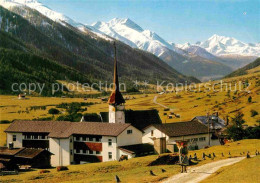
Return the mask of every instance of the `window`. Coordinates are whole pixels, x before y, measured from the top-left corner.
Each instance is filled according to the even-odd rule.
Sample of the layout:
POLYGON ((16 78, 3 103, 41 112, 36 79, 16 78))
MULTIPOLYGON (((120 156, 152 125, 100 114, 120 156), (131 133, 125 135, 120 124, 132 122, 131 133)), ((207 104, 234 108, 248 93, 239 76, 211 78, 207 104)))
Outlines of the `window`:
POLYGON ((76 137, 76 141, 80 141, 80 137, 76 137))
POLYGON ((45 135, 41 135, 41 139, 45 139, 45 135))
POLYGON ((93 151, 91 150, 89 150, 89 154, 93 154, 93 151))
POLYGON ((72 139, 74 138, 70 138, 70 143, 72 143, 72 139))
POLYGON ((195 142, 199 141, 198 140, 198 138, 191 139, 195 142))
POLYGON ((13 141, 16 141, 16 135, 13 135, 13 141))
POLYGON ((96 154, 100 154, 100 151, 96 151, 96 154))
POLYGON ((86 150, 84 148, 83 153, 84 154, 86 154, 86 150))
POLYGON ((38 135, 33 135, 33 139, 38 139, 38 135))
POLYGON ((89 137, 89 141, 93 141, 93 138, 91 137, 89 137))
POLYGON ((74 154, 73 153, 72 149, 71 151, 70 149, 70 155, 74 154))
POLYGON ((100 142, 101 140, 101 138, 96 138, 96 142, 100 142))
POLYGON ((108 146, 112 146, 112 139, 108 139, 108 146))
POLYGON ((83 137, 82 140, 85 141, 86 141, 86 137, 83 137))
POLYGON ((111 159, 112 159, 112 152, 108 152, 108 158, 111 159))
POLYGON ((151 131, 151 136, 155 135, 154 134, 154 131, 152 129, 151 131))
POLYGON ((201 137, 200 136, 199 141, 206 141, 206 138, 205 137, 201 137))
POLYGON ((127 134, 132 134, 132 128, 131 130, 127 130, 127 134))
POLYGON ((76 153, 80 153, 80 149, 76 149, 76 153))

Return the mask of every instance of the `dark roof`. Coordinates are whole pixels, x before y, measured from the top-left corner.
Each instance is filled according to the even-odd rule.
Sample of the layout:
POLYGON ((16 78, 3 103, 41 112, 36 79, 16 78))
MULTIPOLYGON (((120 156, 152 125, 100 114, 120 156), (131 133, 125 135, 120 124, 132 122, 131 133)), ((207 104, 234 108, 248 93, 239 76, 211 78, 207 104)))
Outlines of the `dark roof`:
MULTIPOLYGON (((213 119, 210 122, 211 125, 210 126, 211 129, 213 129, 213 125, 215 129, 223 129, 221 128, 225 127, 226 122, 222 119, 217 116, 213 115, 209 116, 211 118, 209 119, 213 119)), ((193 120, 196 119, 200 122, 204 124, 204 125, 208 125, 208 117, 206 116, 197 116, 193 118, 193 120)))
POLYGON ((0 147, 0 155, 14 155, 18 153, 19 152, 25 148, 14 148, 10 149, 7 147, 0 147))
POLYGON ((173 137, 183 136, 199 134, 203 134, 208 133, 208 128, 204 125, 197 121, 190 121, 186 122, 180 122, 161 124, 155 124, 150 126, 153 126, 159 130, 164 133, 168 136, 173 137))
MULTIPOLYGON (((10 149, 7 147, 0 147, 0 155, 6 155, 18 157, 25 158, 33 158, 40 154, 41 153, 45 151, 49 153, 51 152, 48 151, 43 149, 29 148, 16 148, 10 149)), ((1 161, 10 161, 10 159, 1 157, 0 160, 1 161)))
MULTIPOLYGON (((35 157, 44 151, 47 151, 43 149, 28 148, 26 148, 24 149, 15 155, 15 157, 28 158, 33 158, 35 157)), ((48 150, 47 152, 49 152, 48 150)))
MULTIPOLYGON (((130 124, 140 130, 142 130, 148 126, 152 124, 160 124, 162 123, 159 115, 157 110, 134 110, 136 111, 130 110, 126 110, 125 113, 125 122, 128 123, 132 123, 130 124)), ((108 115, 110 114, 107 112, 101 112, 102 121, 104 122, 108 122, 109 120, 108 115)))
POLYGON ((125 124, 119 123, 121 124, 110 123, 88 122, 78 122, 56 121, 15 121, 4 131, 7 132, 22 132, 45 133, 49 133, 48 137, 61 138, 66 138, 72 135, 73 134, 81 134, 94 135, 113 136, 117 136, 122 132, 128 127, 132 124, 125 124))
POLYGON ((154 146, 148 143, 144 143, 146 144, 138 144, 132 145, 122 146, 118 147, 119 149, 128 153, 135 154, 149 153, 154 151, 154 146))

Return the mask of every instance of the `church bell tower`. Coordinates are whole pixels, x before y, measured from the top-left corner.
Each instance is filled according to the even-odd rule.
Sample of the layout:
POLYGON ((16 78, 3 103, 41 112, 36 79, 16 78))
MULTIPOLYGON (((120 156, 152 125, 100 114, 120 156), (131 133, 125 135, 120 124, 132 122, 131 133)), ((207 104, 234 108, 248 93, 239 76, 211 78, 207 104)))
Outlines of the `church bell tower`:
POLYGON ((109 105, 109 123, 125 123, 125 107, 124 105, 125 101, 119 89, 119 85, 117 69, 117 65, 116 50, 116 46, 114 41, 114 76, 113 85, 113 89, 108 101, 109 105))

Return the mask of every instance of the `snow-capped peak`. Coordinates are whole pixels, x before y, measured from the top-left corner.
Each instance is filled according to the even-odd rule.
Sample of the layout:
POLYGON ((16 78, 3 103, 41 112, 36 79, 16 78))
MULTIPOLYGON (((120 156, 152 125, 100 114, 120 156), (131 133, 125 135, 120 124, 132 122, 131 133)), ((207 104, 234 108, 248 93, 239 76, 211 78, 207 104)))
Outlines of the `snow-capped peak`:
POLYGON ((230 37, 220 36, 215 34, 212 36, 207 40, 197 45, 204 48, 207 50, 207 51, 213 54, 218 55, 223 55, 232 54, 248 56, 260 56, 260 48, 257 44, 251 45, 253 44, 247 44, 234 38, 230 37))

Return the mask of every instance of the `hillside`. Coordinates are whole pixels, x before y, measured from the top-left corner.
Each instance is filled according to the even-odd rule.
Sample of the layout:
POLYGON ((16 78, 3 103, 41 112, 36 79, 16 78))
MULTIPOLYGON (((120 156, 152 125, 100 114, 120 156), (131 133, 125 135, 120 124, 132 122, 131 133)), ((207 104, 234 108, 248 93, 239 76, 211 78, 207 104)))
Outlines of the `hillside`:
MULTIPOLYGON (((38 83, 45 86, 41 94, 45 96, 52 96, 52 84, 58 82, 55 80, 69 80, 83 82, 89 82, 87 77, 74 69, 59 64, 51 60, 27 53, 10 49, 0 49, 0 75, 1 79, 0 88, 0 93, 3 94, 9 94, 7 93, 16 94, 12 89, 12 83, 25 83, 28 87, 30 83, 38 83)), ((60 91, 55 93, 60 95, 63 93, 60 91)), ((40 93, 39 87, 35 92, 40 93)))
POLYGON ((246 75, 250 69, 256 68, 259 67, 260 63, 260 58, 257 58, 255 61, 235 71, 225 77, 226 78, 228 78, 238 76, 246 75))
MULTIPOLYGON (((1 25, 1 37, 4 41, 0 41, 0 47, 7 48, 17 49, 21 51, 25 51, 55 61, 60 64, 66 65, 75 69, 82 73, 92 82, 99 80, 104 81, 112 81, 113 61, 113 47, 111 42, 98 37, 94 34, 90 32, 83 32, 67 24, 63 25, 59 23, 55 22, 36 11, 26 7, 14 7, 11 12, 4 8, 0 7, 1 25), (19 14, 12 13, 14 12, 19 14)), ((122 82, 132 83, 135 80, 147 81, 151 83, 156 83, 157 80, 161 81, 164 80, 174 82, 198 82, 198 80, 183 75, 170 67, 157 57, 149 53, 132 48, 120 42, 117 42, 119 68, 119 72, 122 82)))

